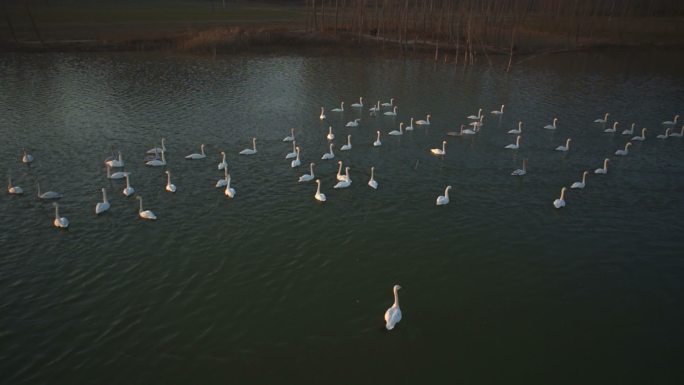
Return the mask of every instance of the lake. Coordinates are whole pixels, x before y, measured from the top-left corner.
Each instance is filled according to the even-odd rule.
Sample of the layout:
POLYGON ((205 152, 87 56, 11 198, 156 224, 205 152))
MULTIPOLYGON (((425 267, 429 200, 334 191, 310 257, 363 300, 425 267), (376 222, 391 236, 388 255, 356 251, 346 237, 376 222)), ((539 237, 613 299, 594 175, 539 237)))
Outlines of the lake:
POLYGON ((322 383, 357 384, 403 383, 676 384, 684 382, 683 360, 684 226, 684 138, 655 139, 665 131, 662 122, 684 112, 684 81, 681 52, 616 50, 603 53, 571 53, 527 58, 505 74, 505 58, 495 58, 492 68, 482 56, 472 69, 424 60, 353 55, 245 54, 212 58, 156 53, 0 54, 0 169, 26 190, 23 196, 0 195, 0 384, 57 384, 322 383), (122 153, 132 186, 159 218, 155 223, 138 218, 138 200, 122 195, 125 182, 107 180, 104 162, 113 147, 122 153), (52 227, 53 205, 35 198, 37 181, 43 190, 61 191, 60 211, 71 223, 67 231, 52 227), (392 303, 392 286, 399 283, 403 319, 391 333, 384 329, 383 313, 392 303), (229 199, 213 185, 224 175, 216 167, 224 150, 237 198, 229 199), (646 142, 634 142, 627 157, 613 156, 632 137, 619 134, 633 123, 648 128, 646 142), (447 137, 481 108, 485 111, 484 125, 477 135, 447 137), (165 137, 167 168, 144 166, 145 151, 165 137), (303 166, 294 169, 284 157, 293 147, 282 140, 294 127, 303 166), (315 182, 297 183, 312 161, 328 201, 315 201, 315 182), (411 118, 423 119, 431 113, 431 124, 395 137, 386 134, 411 118), (368 106, 395 97, 398 116, 369 116, 368 106), (563 187, 581 179, 583 170, 590 170, 585 190, 568 190, 561 210, 552 205, 563 187), (337 159, 350 167, 351 187, 335 191, 337 159), (99 217, 93 211, 106 187, 112 208, 99 217), (325 161, 328 126, 333 127, 336 158, 325 161), (506 132, 523 122, 520 150, 505 149, 516 137, 506 132), (256 136, 258 153, 252 156, 237 155, 256 136), (183 157, 198 150, 205 143, 207 159, 188 161, 183 157), (452 186, 449 205, 434 205, 448 184, 452 186), (167 169, 179 190, 174 194, 164 191, 167 169), (509 175, 528 158, 527 174, 522 178, 509 175), (29 167, 20 161, 24 146, 36 159, 29 167), (611 158, 608 175, 594 175, 606 157, 611 158), (553 149, 572 137, 571 150, 562 154, 553 149), (445 157, 429 153, 447 140, 445 157), (367 187, 372 165, 379 189, 367 187), (352 151, 338 151, 351 133, 352 151), (361 118, 359 128, 343 127, 354 118, 361 118), (602 132, 618 120, 618 134, 602 132), (364 109, 348 107, 363 95, 364 109), (558 117, 557 130, 541 128, 558 117), (371 146, 379 129, 383 146, 371 146), (593 123, 610 111, 608 124, 593 123), (344 113, 330 112, 344 99, 344 113), (326 107, 327 120, 319 120, 320 106, 326 107), (503 116, 489 114, 505 103, 503 116))

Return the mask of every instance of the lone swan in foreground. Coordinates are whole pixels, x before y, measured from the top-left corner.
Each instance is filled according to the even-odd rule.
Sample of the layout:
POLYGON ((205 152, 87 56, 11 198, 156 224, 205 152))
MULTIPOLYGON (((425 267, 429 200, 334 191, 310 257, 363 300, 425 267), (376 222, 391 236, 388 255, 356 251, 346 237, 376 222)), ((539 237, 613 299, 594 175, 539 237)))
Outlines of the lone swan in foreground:
POLYGON ((387 330, 391 330, 401 321, 402 317, 401 308, 400 310, 398 295, 398 291, 402 287, 398 285, 394 285, 393 287, 394 301, 393 305, 385 311, 384 319, 386 324, 385 327, 387 330))

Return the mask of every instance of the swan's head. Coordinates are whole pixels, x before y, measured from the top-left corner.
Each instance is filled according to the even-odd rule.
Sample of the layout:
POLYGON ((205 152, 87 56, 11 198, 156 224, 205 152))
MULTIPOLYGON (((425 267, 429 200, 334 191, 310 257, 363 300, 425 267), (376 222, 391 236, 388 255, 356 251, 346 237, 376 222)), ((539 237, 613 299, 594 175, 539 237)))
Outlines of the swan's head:
POLYGON ((223 151, 222 151, 219 153, 223 156, 225 156, 225 152, 223 151))
POLYGON ((448 141, 443 141, 442 143, 444 146, 447 142, 448 141))
POLYGON ((465 127, 465 126, 463 123, 460 127, 462 131, 465 127))
POLYGON ((298 152, 300 152, 300 148, 298 145, 296 148, 297 153, 298 152))
POLYGON ((107 192, 106 191, 105 188, 102 188, 101 191, 103 193, 107 192))
POLYGON ((254 138, 256 137, 252 138, 253 143, 257 142, 256 141, 256 138, 254 138))
POLYGON ((402 288, 400 285, 394 285, 393 288, 394 291, 396 291, 402 288))
POLYGON ((618 122, 614 122, 613 127, 614 130, 618 125, 619 123, 618 122))
POLYGON ((316 179, 316 182, 319 187, 321 183, 320 180, 320 179, 316 179))
POLYGON ((291 132, 293 135, 294 131, 294 128, 291 128, 291 132))
POLYGON ((343 162, 341 160, 337 162, 340 166, 343 162))
POLYGON ((345 166, 345 170, 347 173, 350 169, 351 168, 347 166, 346 168, 345 166))
POLYGON ((567 188, 568 187, 563 187, 561 190, 561 195, 562 195, 566 192, 567 188))
POLYGON ((427 117, 427 119, 430 119, 431 118, 431 114, 428 114, 427 117))
POLYGON ((377 135, 380 135, 380 131, 376 131, 377 135))
POLYGON ((201 144, 200 148, 201 146, 201 150, 203 150, 205 148, 205 144, 201 144))
POLYGON ((165 174, 170 175, 170 171, 166 170, 165 173, 165 174))
POLYGON ((635 129, 634 128, 636 124, 637 123, 632 123, 631 125, 631 129, 635 129))
POLYGON ((142 200, 142 197, 138 195, 137 197, 136 195, 136 199, 138 200, 142 200))
POLYGON ((583 173, 583 177, 586 176, 590 175, 589 174, 589 172, 588 171, 584 171, 583 173))
POLYGON ((371 169, 371 171, 374 171, 374 166, 372 166, 371 169))
POLYGON ((558 118, 554 118, 553 121, 554 124, 557 122, 558 118))
POLYGON ((402 121, 400 124, 400 128, 401 130, 404 126, 404 124, 402 121))
POLYGON ((450 185, 446 187, 446 191, 448 191, 452 189, 452 186, 450 185))
POLYGON ((349 134, 347 136, 349 140, 351 137, 351 135, 349 134))
POLYGON ((572 141, 571 137, 570 139, 569 137, 566 142, 569 143, 572 141))
POLYGON ((633 143, 630 142, 626 143, 625 149, 626 148, 627 148, 631 146, 632 144, 633 143))
POLYGON ((59 207, 57 202, 53 202, 53 207, 58 208, 59 207))

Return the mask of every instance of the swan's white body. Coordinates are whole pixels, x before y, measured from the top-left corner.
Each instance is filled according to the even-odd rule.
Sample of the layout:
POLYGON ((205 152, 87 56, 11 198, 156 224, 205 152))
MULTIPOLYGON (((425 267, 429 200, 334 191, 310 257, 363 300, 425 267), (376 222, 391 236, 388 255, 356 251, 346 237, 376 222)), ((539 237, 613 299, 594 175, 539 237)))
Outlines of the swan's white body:
POLYGON ((287 136, 281 141, 286 142, 290 142, 295 141, 295 137, 294 128, 291 128, 290 131, 291 132, 290 136, 287 136))
POLYGON ((218 163, 217 168, 218 170, 222 170, 226 168, 227 168, 227 166, 226 155, 224 151, 221 151, 220 153, 222 157, 222 159, 220 163, 218 163))
POLYGON ((608 116, 611 114, 606 112, 603 118, 604 119, 598 118, 593 121, 596 123, 600 123, 605 124, 607 122, 608 116))
POLYGON ((451 186, 447 186, 444 192, 444 195, 438 196, 436 200, 436 205, 445 205, 449 203, 449 192, 452 187, 451 186))
POLYGON ((335 108, 331 109, 331 112, 343 112, 344 110, 344 102, 342 101, 340 106, 339 108, 335 108))
POLYGON ((545 129, 550 129, 555 130, 557 128, 556 124, 558 119, 556 118, 554 118, 552 123, 553 124, 544 126, 545 129))
POLYGON ((362 108, 363 106, 363 97, 359 97, 359 102, 357 103, 353 103, 349 106, 357 108, 362 108))
POLYGON ((158 154, 166 151, 165 142, 165 138, 161 138, 161 147, 155 147, 146 151, 147 154, 158 154))
POLYGON ((630 129, 626 129, 622 131, 622 135, 632 135, 634 134, 634 130, 636 123, 632 123, 631 127, 630 129))
POLYGON ((681 131, 678 133, 671 133, 670 136, 673 137, 684 137, 684 126, 682 126, 681 131))
POLYGON ((330 141, 334 140, 335 136, 332 131, 332 127, 330 125, 329 127, 329 131, 326 137, 329 141, 330 141))
POLYGON ((228 168, 224 169, 224 178, 218 180, 215 186, 216 188, 220 188, 225 187, 228 183, 228 168))
POLYGON ((55 202, 54 201, 53 205, 55 209, 55 218, 53 221, 53 225, 57 228, 68 228, 69 224, 69 220, 65 217, 60 217, 59 212, 59 205, 55 202))
POLYGON ((568 138, 566 141, 565 145, 561 145, 555 148, 556 152, 557 151, 567 152, 569 150, 572 139, 568 138))
POLYGON ((498 115, 502 115, 504 113, 504 109, 505 105, 502 104, 500 108, 500 110, 495 110, 491 111, 491 114, 498 115))
POLYGON ((321 107, 321 112, 319 118, 321 120, 325 120, 326 118, 324 107, 321 107))
POLYGON ((571 189, 583 189, 586 185, 586 178, 589 174, 589 172, 588 171, 584 171, 582 175, 582 180, 580 181, 575 182, 571 185, 571 189))
POLYGON ((49 199, 59 199, 63 197, 64 196, 60 193, 52 191, 48 191, 43 193, 41 193, 40 185, 41 184, 37 183, 37 194, 38 198, 46 200, 49 199))
POLYGON ((340 149, 342 151, 348 151, 352 149, 351 139, 351 135, 347 135, 347 143, 343 145, 340 149))
POLYGON ((34 157, 25 150, 23 151, 22 162, 26 164, 31 163, 34 161, 34 157))
POLYGON ((418 125, 428 125, 432 124, 430 122, 431 115, 429 113, 426 117, 426 120, 421 120, 423 119, 416 121, 417 126, 418 125))
POLYGON ((595 170, 595 174, 607 174, 608 172, 608 164, 609 160, 607 157, 604 161, 603 166, 602 168, 599 168, 595 170))
POLYGON ((166 164, 165 155, 165 151, 161 151, 161 159, 154 159, 146 162, 146 165, 149 166, 158 167, 167 165, 166 164))
POLYGON ((479 120, 482 116, 482 108, 480 108, 477 115, 471 115, 466 118, 474 120, 479 120))
POLYGON ((107 160, 105 163, 107 165, 111 167, 124 167, 124 162, 122 158, 122 153, 120 152, 118 152, 118 158, 116 159, 107 160))
POLYGON ((226 179, 227 181, 227 183, 224 191, 224 195, 232 199, 236 196, 236 191, 235 189, 231 187, 231 177, 229 173, 226 179))
POLYGON ((628 155, 629 149, 629 148, 632 144, 633 143, 629 142, 625 145, 624 149, 618 149, 615 153, 615 155, 621 156, 625 156, 628 155))
POLYGON ((406 126, 404 130, 407 131, 413 131, 414 129, 413 125, 414 121, 414 118, 411 118, 410 123, 408 126, 406 126))
POLYGON ((630 140, 635 141, 645 141, 646 137, 645 138, 645 133, 647 129, 648 128, 642 128, 641 135, 639 136, 635 136, 630 140))
POLYGON ((666 125, 676 125, 678 121, 679 115, 675 115, 673 121, 665 121, 661 124, 666 125))
POLYGON ((401 321, 402 317, 401 308, 400 310, 398 295, 398 291, 402 287, 398 285, 394 285, 393 290, 394 298, 394 302, 392 306, 388 308, 384 315, 385 324, 386 330, 391 330, 395 327, 397 323, 401 321))
POLYGON ((111 171, 111 167, 108 166, 106 167, 107 171, 107 178, 110 179, 122 179, 131 174, 129 173, 131 172, 125 172, 119 171, 121 172, 116 172, 112 173, 111 171))
POLYGON ((339 189, 346 188, 350 186, 352 182, 349 175, 349 167, 345 167, 345 179, 338 182, 334 187, 334 189, 339 189))
POLYGON ((389 116, 396 116, 397 114, 397 108, 398 107, 394 106, 392 111, 388 111, 384 113, 384 115, 389 116))
POLYGON ((206 158, 205 152, 204 151, 205 145, 203 144, 201 144, 200 148, 201 150, 199 154, 198 153, 194 153, 186 156, 185 159, 192 160, 198 160, 206 158))
POLYGON ((520 145, 521 136, 519 134, 516 139, 516 143, 507 145, 506 144, 505 148, 510 149, 519 149, 520 145))
POLYGON ((95 209, 95 213, 98 215, 105 212, 110 209, 110 204, 107 198, 106 191, 105 187, 101 189, 102 193, 102 197, 103 201, 97 203, 95 209))
POLYGON ((553 204, 555 208, 559 209, 560 208, 565 207, 566 204, 564 198, 565 193, 567 189, 568 188, 564 187, 561 190, 561 194, 559 198, 555 200, 554 200, 553 204))
POLYGON ((510 134, 521 134, 522 132, 522 121, 519 121, 517 129, 512 129, 507 132, 510 134))
POLYGON ((397 136, 403 135, 403 130, 404 122, 400 123, 399 130, 393 130, 388 133, 388 135, 397 136))
POLYGON ((348 122, 346 125, 346 127, 358 127, 359 125, 359 121, 362 120, 357 118, 352 121, 348 122))
POLYGON ((333 150, 334 145, 335 144, 331 143, 329 145, 329 152, 323 154, 321 158, 322 160, 326 160, 333 159, 335 156, 333 150))
POLYGON ((156 220, 157 218, 153 211, 149 210, 143 210, 143 201, 141 196, 139 196, 135 197, 139 200, 139 217, 143 219, 152 220, 156 220))
POLYGON ((376 189, 378 188, 378 184, 376 180, 374 178, 374 167, 371 167, 371 176, 369 181, 368 182, 368 186, 369 186, 374 189, 376 189))
POLYGON ((378 147, 382 145, 381 141, 380 140, 380 131, 375 131, 377 132, 377 136, 376 141, 373 142, 373 146, 376 147, 378 147))
POLYGON ((298 147, 296 147, 296 157, 291 163, 291 168, 299 167, 301 165, 300 156, 300 148, 298 147))
POLYGON ((168 192, 175 193, 177 189, 175 185, 171 183, 171 177, 170 170, 169 172, 168 170, 164 172, 167 174, 167 182, 165 188, 166 191, 168 192))
POLYGON ((615 121, 612 127, 604 130, 605 133, 616 133, 617 131, 617 127, 619 123, 615 121))
POLYGON ((128 197, 129 196, 133 195, 135 193, 135 189, 134 188, 130 186, 129 175, 127 175, 125 176, 126 182, 126 186, 123 191, 123 194, 128 197))
POLYGON ((338 171, 336 175, 336 179, 339 181, 342 181, 347 179, 347 175, 341 173, 343 165, 343 163, 342 161, 338 161, 338 171))
POLYGON ((672 130, 671 128, 667 128, 664 134, 657 135, 656 139, 667 139, 669 137, 672 130))
POLYGON ((446 153, 445 147, 447 142, 445 141, 442 142, 442 147, 441 149, 437 148, 433 148, 430 150, 432 154, 437 155, 445 155, 446 153))
POLYGON ((21 187, 17 186, 13 186, 12 183, 11 176, 8 176, 8 193, 11 194, 20 195, 18 194, 23 194, 23 190, 21 187))
POLYGON ((523 169, 518 169, 514 170, 511 174, 513 176, 523 176, 527 173, 526 172, 527 159, 523 159, 522 168, 523 169))
POLYGON ((319 201, 321 202, 325 202, 327 198, 326 197, 324 193, 321 193, 320 188, 321 184, 320 179, 316 179, 317 187, 316 194, 315 192, 314 198, 319 201))
POLYGON ((253 155, 257 153, 256 142, 256 138, 252 138, 252 145, 253 145, 251 149, 248 148, 243 150, 238 153, 241 155, 253 155))
POLYGON ((383 107, 391 107, 393 106, 394 98, 391 98, 389 103, 385 102, 384 102, 380 105, 383 107))
POLYGON ((308 174, 304 174, 301 176, 300 177, 298 181, 301 182, 307 182, 313 180, 315 176, 314 174, 314 170, 313 170, 315 163, 310 163, 310 173, 308 174))
POLYGON ((292 152, 287 153, 285 157, 285 159, 291 159, 296 157, 297 156, 296 145, 296 141, 293 141, 292 144, 292 152))

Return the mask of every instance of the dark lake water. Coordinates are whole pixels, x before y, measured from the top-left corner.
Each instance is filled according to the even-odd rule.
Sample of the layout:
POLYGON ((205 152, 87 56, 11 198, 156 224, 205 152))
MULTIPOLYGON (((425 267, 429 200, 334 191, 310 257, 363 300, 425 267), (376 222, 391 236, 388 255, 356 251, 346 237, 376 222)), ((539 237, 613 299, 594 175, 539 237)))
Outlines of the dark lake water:
POLYGON ((498 63, 467 69, 424 61, 351 56, 245 55, 204 58, 159 54, 0 54, 0 170, 25 190, 24 196, 0 195, 0 383, 15 384, 282 384, 481 383, 598 384, 684 384, 684 301, 684 138, 655 139, 665 131, 662 122, 684 112, 683 55, 667 51, 556 54, 524 61, 506 75, 498 63), (123 195, 124 182, 107 180, 103 162, 113 147, 122 153, 133 187, 159 219, 154 223, 137 218, 137 200, 123 195), (144 166, 144 154, 165 136, 167 167, 179 192, 166 193, 164 169, 144 166), (61 191, 60 212, 72 222, 67 232, 52 227, 53 207, 35 197, 37 180, 44 190, 61 191), (217 188, 219 151, 225 151, 237 197, 231 201, 217 188), (392 332, 384 331, 383 314, 392 303, 393 284, 399 284, 403 319, 392 332), (446 137, 480 108, 486 110, 484 125, 476 136, 446 137), (633 123, 648 129, 646 142, 635 142, 626 158, 612 155, 632 137, 619 134, 633 123), (328 202, 314 201, 315 184, 296 182, 312 160, 328 202), (303 166, 293 169, 284 157, 292 145, 281 141, 295 127, 303 166), (433 124, 394 138, 386 134, 411 118, 424 119, 429 112, 433 124), (398 117, 369 116, 368 107, 376 101, 396 98, 398 117), (580 179, 583 170, 591 170, 586 189, 567 191, 563 210, 552 207, 562 188, 580 179), (338 159, 349 165, 353 183, 347 190, 333 190, 338 159), (335 160, 321 160, 329 124, 335 132, 335 160), (619 133, 608 134, 594 120, 609 111, 619 133), (524 121, 520 150, 504 149, 516 136, 506 133, 524 121), (93 212, 106 187, 112 208, 99 218, 93 212), (346 100, 345 113, 327 112, 327 121, 319 121, 320 107, 334 108, 346 100), (450 205, 437 207, 434 200, 451 184, 450 205), (185 161, 204 142, 208 159, 185 161), (31 167, 20 163, 24 146, 36 157, 31 167), (447 155, 438 158, 429 152, 447 139, 447 155), (593 175, 606 157, 611 158, 608 175, 593 175), (257 155, 238 156, 257 137, 257 155), (528 158, 527 176, 509 176, 528 158), (379 190, 366 186, 372 165, 379 190), (354 149, 338 151, 350 133, 354 149), (553 151, 571 137, 569 153, 553 151), (382 132, 382 147, 372 147, 377 129, 382 132), (361 117, 359 128, 345 128, 345 122, 361 117), (364 110, 348 107, 364 95, 364 110), (541 128, 558 116, 556 131, 541 128), (501 117, 488 113, 506 104, 501 117))

